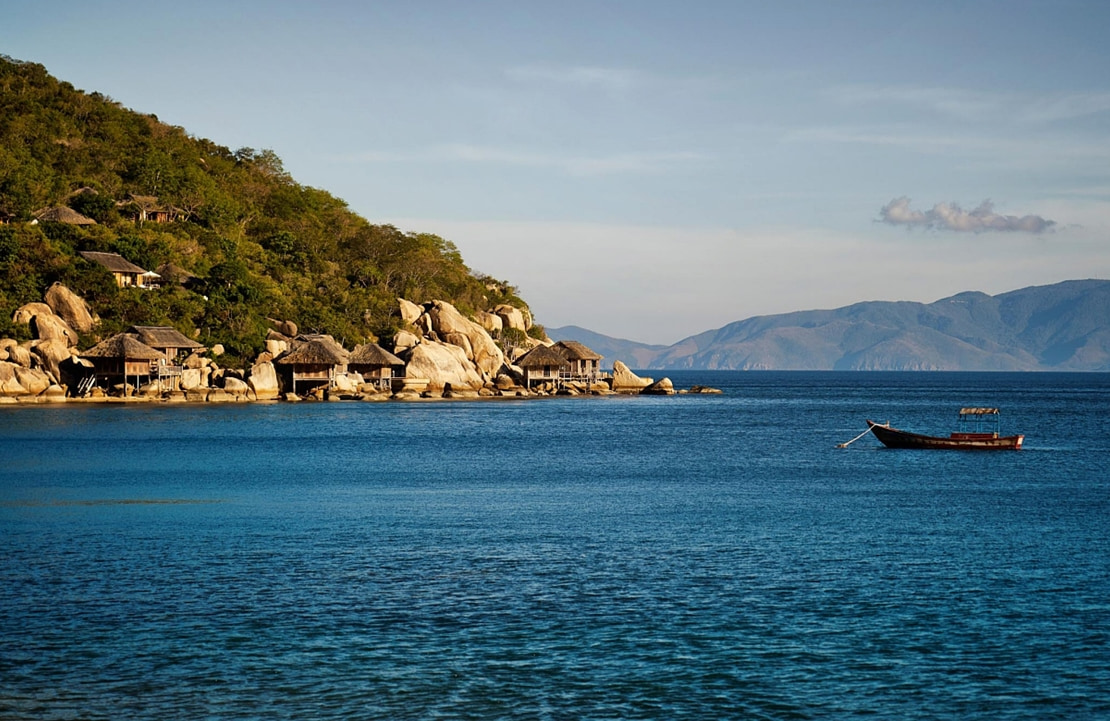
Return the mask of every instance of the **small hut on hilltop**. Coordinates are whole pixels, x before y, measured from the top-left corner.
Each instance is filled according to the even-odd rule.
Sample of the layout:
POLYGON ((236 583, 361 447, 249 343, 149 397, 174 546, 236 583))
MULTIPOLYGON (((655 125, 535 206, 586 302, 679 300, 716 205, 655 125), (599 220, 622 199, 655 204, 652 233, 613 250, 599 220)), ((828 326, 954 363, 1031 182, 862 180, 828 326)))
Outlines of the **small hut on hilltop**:
POLYGON ((600 370, 600 361, 603 357, 580 342, 569 340, 563 340, 554 344, 552 348, 563 356, 567 360, 568 366, 566 373, 570 380, 578 380, 590 382, 596 381, 601 377, 600 370))
POLYGON ((148 271, 128 261, 116 253, 89 251, 81 251, 80 255, 85 259, 105 267, 115 278, 118 287, 147 287, 148 271))
POLYGON ((141 224, 147 221, 162 223, 174 221, 180 211, 175 206, 162 204, 156 196, 150 196, 130 194, 127 199, 117 202, 116 206, 123 212, 131 216, 136 223, 141 224))
POLYGON ((525 387, 529 388, 534 383, 552 382, 559 383, 561 376, 561 371, 568 367, 568 362, 563 355, 549 346, 539 345, 520 357, 515 363, 523 370, 525 387))
POLYGON ((348 371, 360 373, 366 383, 371 383, 381 388, 388 388, 392 381, 394 368, 398 366, 404 366, 404 361, 375 343, 358 344, 347 360, 348 371))
POLYGON ((138 386, 140 377, 149 379, 156 374, 159 362, 165 360, 163 353, 143 343, 131 334, 122 333, 111 337, 84 352, 79 356, 92 362, 97 383, 104 381, 110 383, 118 381, 126 384, 129 377, 134 377, 134 386, 138 386))
POLYGON ((292 340, 290 350, 273 361, 282 372, 286 387, 294 393, 323 385, 330 386, 338 375, 346 372, 349 353, 329 335, 302 335, 292 340))

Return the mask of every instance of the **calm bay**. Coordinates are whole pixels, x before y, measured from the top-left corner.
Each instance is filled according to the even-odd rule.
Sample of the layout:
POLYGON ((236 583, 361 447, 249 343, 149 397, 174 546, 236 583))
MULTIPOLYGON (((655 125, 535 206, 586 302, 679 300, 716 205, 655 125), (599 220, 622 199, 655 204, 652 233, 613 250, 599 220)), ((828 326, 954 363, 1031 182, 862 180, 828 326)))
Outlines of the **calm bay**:
POLYGON ((1110 374, 720 372, 667 372, 679 388, 701 383, 722 389, 722 395, 541 399, 518 401, 0 407, 0 719, 333 718, 742 718, 797 719, 873 715, 883 718, 1036 719, 1110 714, 1110 374), (873 418, 908 430, 947 434, 961 405, 1001 407, 1004 432, 1027 435, 1022 452, 891 451, 868 436, 842 449, 873 418))

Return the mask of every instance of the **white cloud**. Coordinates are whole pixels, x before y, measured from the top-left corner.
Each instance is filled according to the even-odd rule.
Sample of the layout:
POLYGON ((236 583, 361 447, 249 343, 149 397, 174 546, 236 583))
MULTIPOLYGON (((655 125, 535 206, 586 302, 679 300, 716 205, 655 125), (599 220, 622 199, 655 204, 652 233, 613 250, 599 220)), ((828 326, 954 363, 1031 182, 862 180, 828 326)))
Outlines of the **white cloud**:
POLYGON ((1035 215, 1016 216, 1010 215, 1000 215, 994 212, 992 201, 985 200, 969 212, 954 203, 938 203, 926 212, 910 209, 910 199, 904 196, 892 200, 879 211, 880 221, 889 224, 949 231, 978 233, 991 231, 1041 233, 1055 226, 1057 222, 1035 215))

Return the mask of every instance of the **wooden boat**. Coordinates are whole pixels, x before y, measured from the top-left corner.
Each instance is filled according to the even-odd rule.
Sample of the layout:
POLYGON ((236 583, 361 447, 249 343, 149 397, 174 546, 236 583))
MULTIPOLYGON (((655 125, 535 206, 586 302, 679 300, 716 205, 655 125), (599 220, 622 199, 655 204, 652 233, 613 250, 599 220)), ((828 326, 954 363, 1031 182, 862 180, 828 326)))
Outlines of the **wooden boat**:
POLYGON ((1024 439, 1024 435, 999 436, 999 410, 995 408, 977 408, 962 408, 959 413, 961 427, 975 426, 973 431, 963 430, 951 433, 948 437, 923 435, 904 431, 891 427, 889 423, 877 423, 867 419, 869 429, 881 443, 890 448, 909 449, 988 450, 1020 450, 1024 439), (993 421, 993 430, 984 431, 982 425, 993 421))

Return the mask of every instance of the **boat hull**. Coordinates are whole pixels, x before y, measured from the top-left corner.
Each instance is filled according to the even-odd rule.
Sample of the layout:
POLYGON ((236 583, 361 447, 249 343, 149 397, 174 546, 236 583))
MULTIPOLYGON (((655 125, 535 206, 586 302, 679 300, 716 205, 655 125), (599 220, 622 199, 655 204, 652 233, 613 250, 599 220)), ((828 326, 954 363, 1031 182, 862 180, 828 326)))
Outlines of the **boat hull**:
POLYGON ((870 430, 881 443, 889 448, 941 450, 1020 450, 1024 439, 1023 435, 1004 436, 1000 437, 990 433, 955 433, 948 437, 929 436, 899 430, 886 425, 867 420, 870 430))

